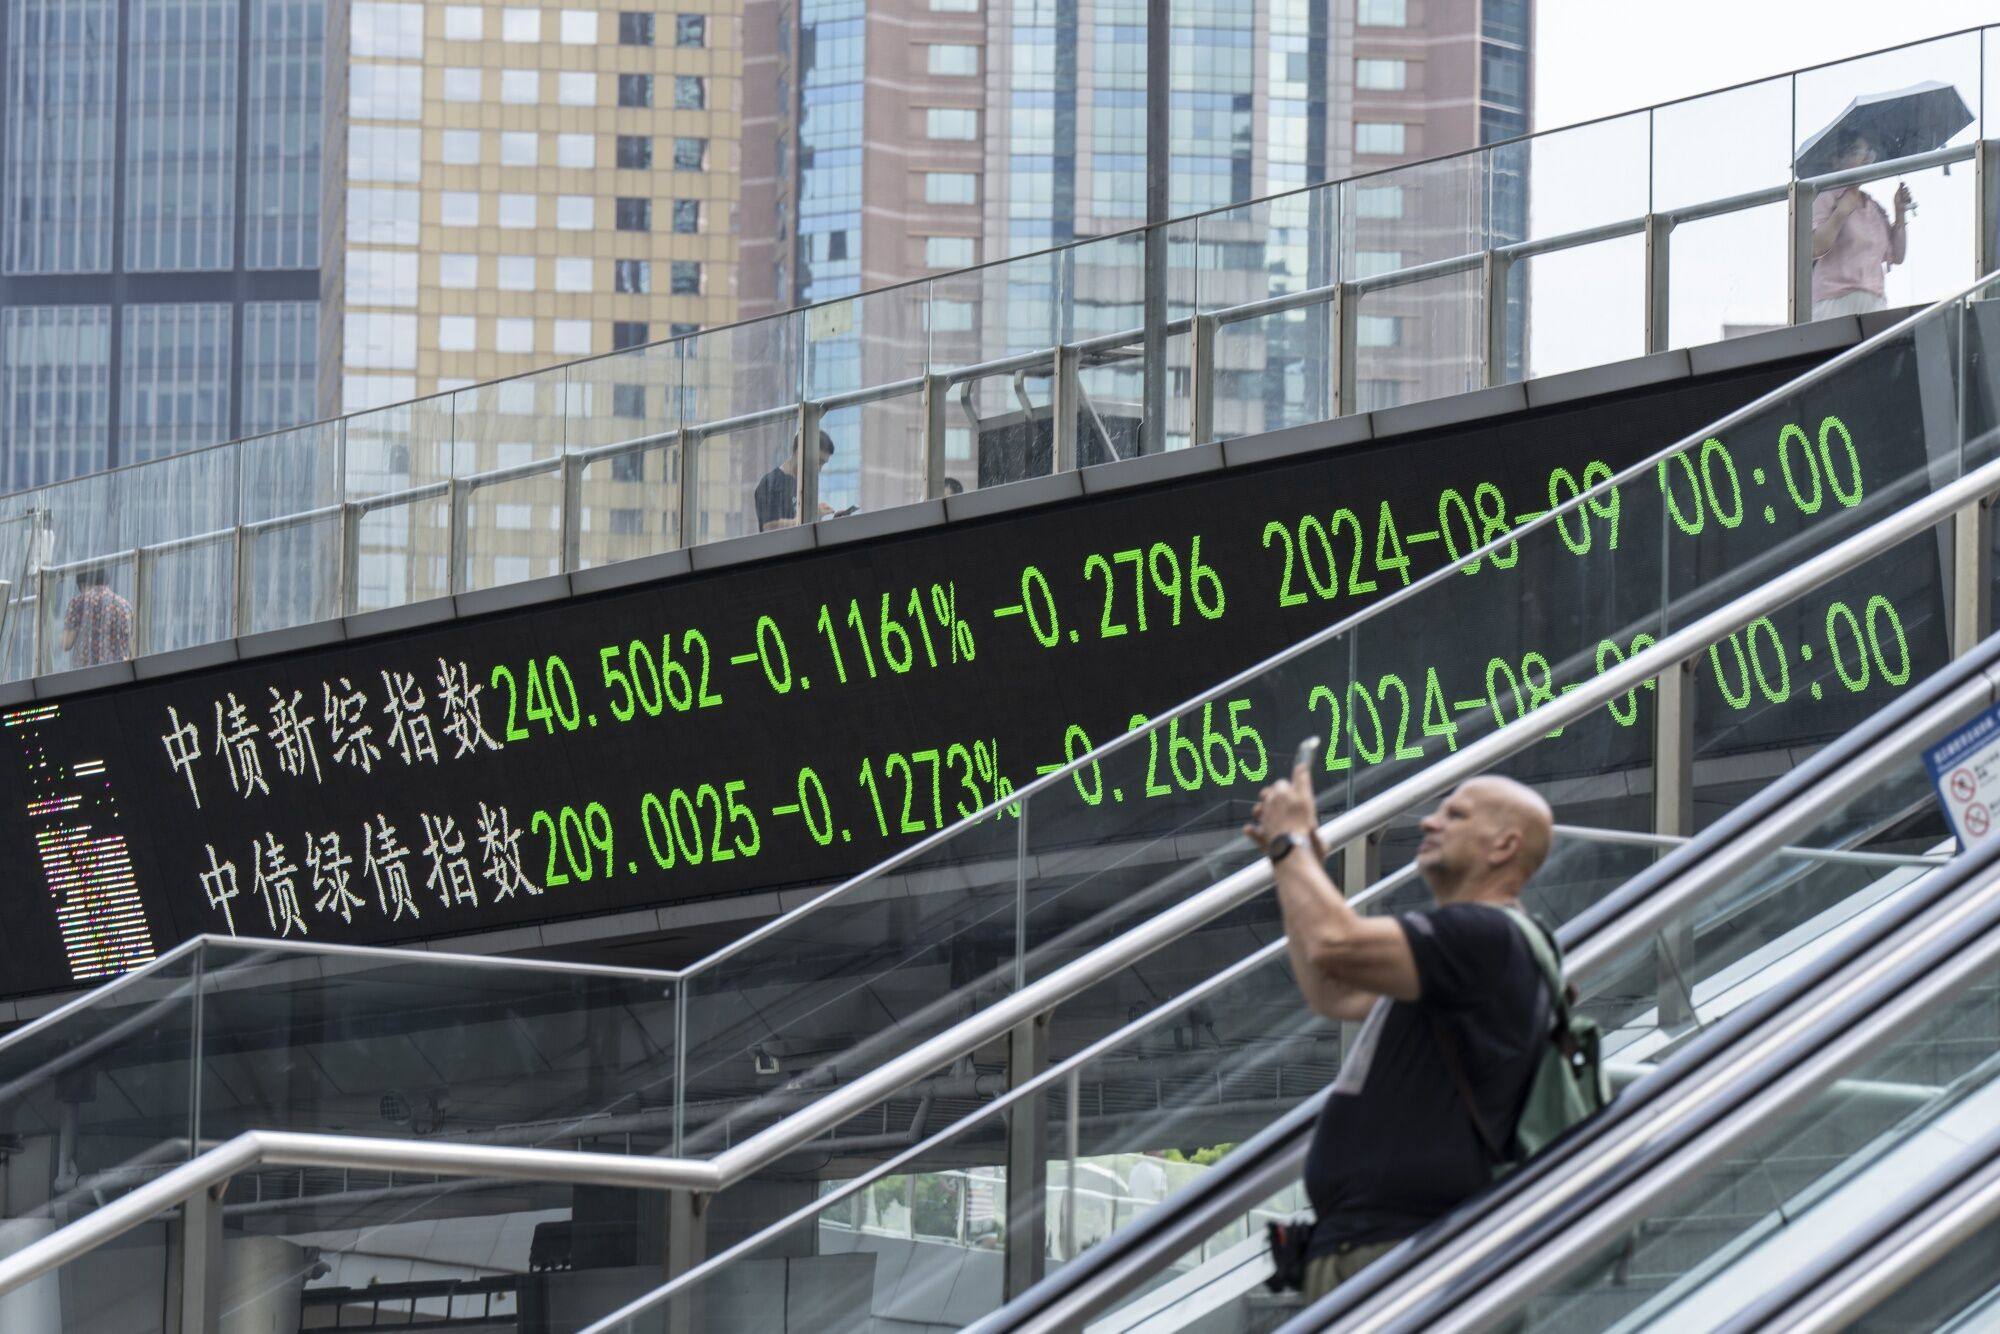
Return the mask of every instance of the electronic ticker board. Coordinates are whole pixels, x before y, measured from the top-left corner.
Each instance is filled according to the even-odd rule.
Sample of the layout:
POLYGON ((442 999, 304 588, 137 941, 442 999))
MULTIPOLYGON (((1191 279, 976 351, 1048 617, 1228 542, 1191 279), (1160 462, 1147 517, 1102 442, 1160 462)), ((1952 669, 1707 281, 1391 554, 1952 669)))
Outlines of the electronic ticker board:
MULTIPOLYGON (((1798 374, 1795 365, 1731 373, 911 534, 22 707, 3 719, 16 763, 0 795, 9 970, 2 990, 18 995, 111 974, 198 933, 359 943, 401 942, 848 876, 1261 658, 1438 568, 1798 374)), ((1443 624, 1359 641, 1349 679, 1272 682, 1077 777, 1061 818, 1041 831, 1087 840, 1093 818, 1156 808, 1169 826, 1189 801, 1251 796, 1309 727, 1323 731, 1329 782, 1456 747, 1459 723, 1491 726, 1556 695, 1562 655, 1523 651, 1523 625, 1567 626, 1604 669, 1644 644, 1631 619, 1689 569, 1725 588, 1745 542, 1763 550, 1859 504, 1869 488, 1910 472, 1918 394, 1907 364, 1879 357, 1870 381, 1800 405, 1794 424, 1711 442, 1569 518, 1558 531, 1467 571, 1443 624), (1662 574, 1660 543, 1685 543, 1682 575, 1662 574)), ((1861 718, 1942 644, 1936 568, 1904 561, 1834 599, 1719 646, 1709 714, 1751 746, 1834 735, 1861 718), (1803 737, 1797 709, 1770 712, 1780 673, 1819 702, 1803 737)), ((1644 761, 1650 743, 1640 693, 1608 705, 1612 742, 1574 760, 1579 769, 1644 761)))

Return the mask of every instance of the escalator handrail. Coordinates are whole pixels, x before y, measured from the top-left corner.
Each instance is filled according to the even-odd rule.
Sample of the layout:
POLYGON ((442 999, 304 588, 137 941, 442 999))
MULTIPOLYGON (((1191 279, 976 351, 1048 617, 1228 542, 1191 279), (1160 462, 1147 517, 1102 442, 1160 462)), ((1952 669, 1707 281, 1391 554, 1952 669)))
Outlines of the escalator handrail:
MULTIPOLYGON (((1965 712, 1968 703, 2000 697, 1992 674, 2000 671, 2000 634, 1987 639, 1803 763, 1631 881, 1647 886, 1644 896, 1615 891, 1609 897, 1631 912, 1650 898, 1671 897, 1683 905, 1706 894, 1734 873, 1706 870, 1711 858, 1733 841, 1776 819, 1785 808, 1810 809, 1820 788, 1831 783, 1866 783, 1875 771, 1863 765, 1870 752, 1891 749, 1905 759, 1909 744, 1896 739, 1914 730, 1930 730, 1942 724, 1927 722, 1935 713, 1965 712)), ((1585 1154, 1591 1139, 1669 1089, 1676 1080, 1675 1067, 1691 1070, 1709 1047, 1692 1042, 1646 1081, 1624 1093, 1590 1125, 1591 1136, 1570 1135, 1490 1194, 1454 1213, 1340 1288, 1346 1302, 1357 1302, 1479 1223, 1501 1201, 1529 1189, 1571 1154, 1585 1154)), ((1154 1260, 1152 1235, 1173 1229, 1176 1210, 1200 1208, 1203 1194, 1223 1188, 1213 1176, 1195 1184, 1034 1287, 978 1328, 1015 1328, 1061 1300, 1065 1319, 1078 1319, 1094 1305, 1069 1301, 1070 1293, 1086 1284, 1119 1281, 1107 1272, 1121 1265, 1140 1271, 1154 1260)), ((1270 1151, 1302 1157, 1313 1126, 1301 1107, 1270 1127, 1270 1151)), ((1742 1008, 1735 1024, 1744 1027, 1776 1008, 1783 993, 1771 992, 1742 1008)), ((1632 937, 1613 923, 1600 924, 1599 937, 1629 949, 1632 937)), ((1574 920, 1558 932, 1566 953, 1576 945, 1574 920)), ((1601 965, 1621 951, 1599 949, 1596 957, 1601 965)), ((1588 967, 1572 968, 1571 978, 1588 976, 1588 967)))

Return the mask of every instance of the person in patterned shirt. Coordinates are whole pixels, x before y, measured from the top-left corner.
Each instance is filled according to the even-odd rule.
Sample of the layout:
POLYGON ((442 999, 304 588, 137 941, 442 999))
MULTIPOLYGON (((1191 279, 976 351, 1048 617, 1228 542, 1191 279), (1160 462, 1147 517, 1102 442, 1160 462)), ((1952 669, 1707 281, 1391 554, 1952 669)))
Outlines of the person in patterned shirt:
POLYGON ((77 591, 66 610, 61 647, 70 656, 72 667, 84 667, 124 660, 131 656, 132 628, 132 610, 128 601, 109 587, 108 576, 101 570, 90 570, 77 575, 77 591))

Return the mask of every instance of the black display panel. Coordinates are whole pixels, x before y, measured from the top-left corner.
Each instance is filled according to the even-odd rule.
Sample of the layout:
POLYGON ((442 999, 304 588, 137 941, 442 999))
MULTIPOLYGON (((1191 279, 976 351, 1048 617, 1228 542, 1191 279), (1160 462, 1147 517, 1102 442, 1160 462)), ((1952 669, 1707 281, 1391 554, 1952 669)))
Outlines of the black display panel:
MULTIPOLYGON (((21 708, 3 719, 11 752, 0 839, 16 869, 4 888, 11 994, 54 988, 114 972, 200 932, 364 944, 402 941, 846 877, 1133 724, 1400 587, 1800 373, 1796 366, 1731 374, 1038 511, 21 708)), ((1087 839, 1104 811, 1170 828, 1191 803, 1249 797, 1309 727, 1326 730, 1329 781, 1360 782, 1555 696, 1576 657, 1520 652, 1522 625, 1599 646, 1596 669, 1622 659, 1663 587, 1733 595, 1744 558, 1877 499, 1921 466, 1918 391, 1906 351, 1798 406, 1791 432, 1768 426, 1699 449, 1574 520, 1517 567, 1503 556, 1466 575, 1441 625, 1361 643, 1345 678, 1272 682, 1086 777, 1037 837, 1087 839), (1660 569, 1662 540, 1689 553, 1660 569)), ((1848 728, 1943 644, 1936 565, 1909 561, 1868 571, 1837 612, 1817 605, 1721 651, 1711 722, 1744 748, 1813 740, 1848 728), (1772 657, 1834 637, 1843 682, 1810 717, 1775 709, 1772 657)), ((1646 762, 1645 696, 1612 703, 1613 742, 1567 757, 1560 744, 1538 749, 1530 769, 1540 776, 1646 762)), ((1829 663, 1789 671, 1818 700, 1829 663)), ((1004 816, 988 842, 1011 850, 1004 816)))

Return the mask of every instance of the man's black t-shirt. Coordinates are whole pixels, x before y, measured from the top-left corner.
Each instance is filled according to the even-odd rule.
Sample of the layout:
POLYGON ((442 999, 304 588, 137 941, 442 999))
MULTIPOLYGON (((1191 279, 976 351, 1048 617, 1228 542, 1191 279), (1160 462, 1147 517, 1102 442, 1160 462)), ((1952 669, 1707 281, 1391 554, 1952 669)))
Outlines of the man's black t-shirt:
POLYGON ((1311 1253, 1318 1257, 1343 1243, 1364 1244, 1405 1238, 1490 1183, 1494 1164, 1472 1122, 1440 1049, 1430 1018, 1435 1015, 1449 1029, 1490 1133, 1510 1138, 1549 1024, 1549 996, 1521 930, 1503 910, 1483 904, 1459 903, 1400 915, 1420 979, 1420 999, 1413 1003, 1379 1001, 1350 1051, 1318 1121, 1305 1169, 1305 1183, 1317 1216, 1311 1253))
POLYGON ((760 531, 773 520, 795 518, 797 514, 798 487, 796 479, 780 466, 774 468, 759 481, 754 492, 755 507, 760 531))

